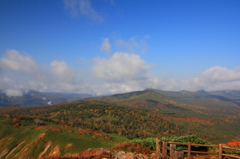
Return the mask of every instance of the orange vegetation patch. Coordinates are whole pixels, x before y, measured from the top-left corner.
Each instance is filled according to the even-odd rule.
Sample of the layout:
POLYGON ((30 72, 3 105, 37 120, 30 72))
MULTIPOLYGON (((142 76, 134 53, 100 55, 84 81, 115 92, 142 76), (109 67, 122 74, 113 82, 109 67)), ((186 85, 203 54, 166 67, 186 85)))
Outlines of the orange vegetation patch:
POLYGON ((229 141, 228 144, 229 146, 236 147, 240 147, 240 141, 238 141, 234 139, 231 140, 233 141, 229 141))
POLYGON ((210 121, 205 120, 196 118, 197 117, 186 118, 172 117, 165 117, 167 116, 163 117, 165 120, 174 119, 175 120, 179 120, 191 122, 195 122, 202 123, 206 125, 214 125, 214 123, 210 121))
POLYGON ((121 149, 126 150, 132 152, 130 151, 134 151, 138 153, 145 154, 149 154, 152 152, 149 150, 150 149, 143 146, 139 145, 135 143, 122 143, 124 144, 120 144, 113 147, 112 149, 121 149))
POLYGON ((99 136, 102 136, 101 133, 95 132, 93 133, 97 135, 99 136))
POLYGON ((34 129, 48 129, 54 131, 59 131, 57 132, 63 131, 61 129, 53 127, 49 125, 45 126, 41 126, 34 129))

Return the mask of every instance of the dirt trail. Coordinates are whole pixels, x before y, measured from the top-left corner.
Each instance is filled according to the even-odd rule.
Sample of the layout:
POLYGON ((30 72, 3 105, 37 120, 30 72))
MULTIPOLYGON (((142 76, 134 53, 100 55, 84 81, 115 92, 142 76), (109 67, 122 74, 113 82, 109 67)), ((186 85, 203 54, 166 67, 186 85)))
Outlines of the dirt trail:
POLYGON ((52 143, 53 142, 49 141, 46 146, 44 150, 39 154, 38 158, 41 158, 47 151, 52 144, 52 143))

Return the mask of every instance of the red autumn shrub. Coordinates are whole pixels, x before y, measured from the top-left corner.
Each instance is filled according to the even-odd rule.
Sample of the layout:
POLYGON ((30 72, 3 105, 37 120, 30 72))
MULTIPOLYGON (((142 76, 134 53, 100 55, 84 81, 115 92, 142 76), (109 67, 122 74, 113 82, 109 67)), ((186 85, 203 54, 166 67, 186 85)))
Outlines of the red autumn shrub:
POLYGON ((231 140, 233 141, 229 141, 228 144, 229 146, 236 147, 240 147, 240 141, 238 141, 234 139, 231 140))

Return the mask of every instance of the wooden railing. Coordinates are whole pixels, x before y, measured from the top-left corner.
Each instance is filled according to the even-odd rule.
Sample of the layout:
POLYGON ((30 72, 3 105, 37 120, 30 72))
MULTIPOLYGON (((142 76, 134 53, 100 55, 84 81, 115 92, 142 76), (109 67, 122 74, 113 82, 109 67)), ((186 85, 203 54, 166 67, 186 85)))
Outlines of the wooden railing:
POLYGON ((215 155, 219 157, 219 159, 223 159, 224 156, 227 157, 233 158, 240 159, 240 156, 236 156, 224 153, 223 154, 223 149, 227 149, 231 150, 240 151, 240 149, 223 146, 222 144, 216 145, 208 145, 194 144, 190 142, 186 143, 170 142, 164 142, 157 138, 156 141, 156 151, 157 159, 183 159, 187 157, 187 159, 191 159, 192 158, 192 154, 198 154, 211 155, 215 155), (194 151, 193 152, 192 147, 197 147, 195 146, 205 148, 209 147, 211 148, 215 148, 219 151, 217 152, 212 152, 194 151), (177 150, 176 147, 178 145, 183 145, 187 146, 187 150, 177 150))

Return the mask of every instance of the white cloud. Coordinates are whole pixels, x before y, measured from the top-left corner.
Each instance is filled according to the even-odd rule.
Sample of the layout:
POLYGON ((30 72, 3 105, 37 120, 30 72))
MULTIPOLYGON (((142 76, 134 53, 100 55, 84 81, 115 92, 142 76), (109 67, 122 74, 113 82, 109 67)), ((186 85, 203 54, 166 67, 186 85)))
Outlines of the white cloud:
POLYGON ((116 82, 123 82, 142 79, 143 78, 145 78, 146 71, 152 68, 148 65, 147 65, 145 61, 141 59, 139 55, 117 52, 110 59, 98 58, 94 58, 95 64, 93 67, 93 70, 96 77, 103 79, 107 81, 116 82))
POLYGON ((0 78, 0 83, 4 84, 5 86, 12 85, 14 81, 8 77, 4 76, 0 78))
POLYGON ((213 66, 215 67, 212 67, 203 72, 202 75, 205 79, 206 80, 210 81, 211 82, 220 82, 229 81, 240 80, 240 67, 238 67, 232 70, 230 70, 226 68, 218 66, 213 66))
POLYGON ((177 89, 177 90, 181 89, 190 90, 202 90, 200 89, 209 90, 215 90, 234 89, 240 89, 240 67, 236 67, 236 68, 231 70, 224 67, 218 66, 214 66, 204 71, 200 76, 180 81, 179 82, 175 81, 172 83, 175 83, 173 89, 177 89))
POLYGON ((111 44, 109 43, 109 39, 108 38, 104 38, 100 49, 101 51, 107 54, 110 54, 111 52, 111 44))
MULTIPOLYGON (((24 88, 29 88, 34 90, 43 91, 52 91, 52 89, 51 89, 54 85, 52 84, 54 84, 52 79, 53 78, 49 76, 45 78, 47 79, 46 81, 35 79, 31 79, 30 77, 27 81, 27 83, 23 83, 23 85, 26 87, 24 88)), ((55 85, 57 82, 58 81, 55 81, 55 85)))
POLYGON ((129 92, 133 91, 140 90, 139 88, 133 85, 131 85, 131 86, 127 84, 117 83, 104 83, 103 85, 96 87, 95 86, 94 93, 97 95, 115 94, 120 93, 129 92))
POLYGON ((76 17, 79 15, 85 16, 90 18, 94 21, 97 22, 101 22, 103 21, 103 17, 100 15, 92 8, 90 0, 63 0, 63 2, 65 6, 66 9, 70 11, 71 16, 76 17))
POLYGON ((127 40, 129 41, 127 41, 120 39, 119 39, 115 41, 116 46, 122 47, 126 49, 128 53, 129 52, 137 52, 135 51, 140 50, 141 53, 146 53, 146 52, 148 48, 148 44, 147 46, 146 39, 150 38, 148 37, 150 36, 146 36, 144 40, 141 40, 137 41, 135 37, 132 37, 127 40))
POLYGON ((73 82, 76 78, 76 71, 73 69, 67 66, 67 64, 63 61, 54 61, 51 63, 52 69, 52 70, 62 81, 67 82, 73 82))
POLYGON ((46 66, 42 67, 35 62, 31 57, 22 55, 16 50, 10 50, 4 57, 0 58, 0 66, 1 70, 0 77, 0 89, 7 89, 7 93, 11 96, 11 95, 20 95, 16 90, 32 89, 40 91, 50 91, 71 92, 76 92, 80 91, 85 86, 77 76, 76 74, 76 70, 70 67, 63 61, 55 61, 51 62, 50 66, 46 66))
POLYGON ((14 50, 8 50, 6 54, 6 57, 0 59, 0 68, 4 70, 16 71, 20 71, 26 73, 34 73, 32 72, 36 71, 37 66, 35 62, 28 56, 22 56, 18 51, 14 50))
POLYGON ((9 89, 5 89, 3 92, 8 96, 22 96, 22 91, 20 90, 9 89))
POLYGON ((98 95, 106 94, 121 93, 135 91, 142 90, 146 88, 158 88, 162 87, 162 85, 163 81, 158 77, 154 75, 148 73, 148 70, 152 69, 151 68, 151 66, 146 63, 143 59, 141 59, 139 55, 119 52, 115 53, 114 53, 110 59, 98 58, 94 59, 95 63, 93 67, 92 68, 94 73, 94 77, 99 78, 105 83, 94 88, 95 93, 98 95))
POLYGON ((5 89, 6 94, 9 96, 17 96, 22 95, 22 90, 29 89, 33 89, 39 91, 74 92, 90 93, 99 95, 121 93, 142 90, 146 88, 151 88, 176 91, 179 90, 198 90, 202 89, 209 90, 234 89, 240 89, 240 67, 236 67, 234 70, 219 66, 215 66, 205 70, 199 76, 179 81, 164 77, 159 77, 149 72, 153 66, 147 63, 139 55, 131 53, 117 52, 108 58, 100 58, 100 57, 93 59, 94 64, 91 66, 87 65, 93 69, 85 73, 84 70, 77 70, 68 66, 68 64, 64 61, 52 61, 49 66, 42 67, 34 61, 31 57, 20 54, 17 50, 9 50, 5 56, 0 58, 0 67, 1 71, 0 76, 0 89, 5 89))

